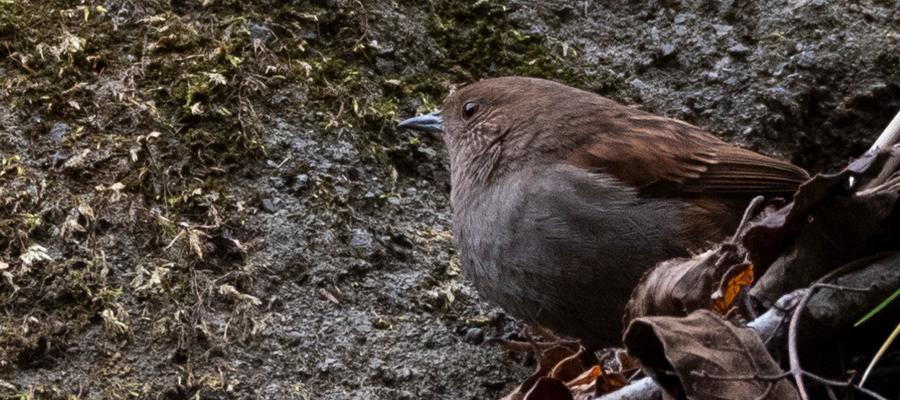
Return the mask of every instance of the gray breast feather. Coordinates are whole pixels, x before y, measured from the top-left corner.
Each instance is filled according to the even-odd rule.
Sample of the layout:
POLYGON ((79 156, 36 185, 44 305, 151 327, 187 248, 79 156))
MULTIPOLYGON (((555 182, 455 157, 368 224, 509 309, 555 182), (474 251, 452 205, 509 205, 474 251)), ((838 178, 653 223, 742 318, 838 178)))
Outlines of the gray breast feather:
POLYGON ((577 321, 555 321, 555 314, 563 314, 562 309, 583 309, 583 302, 617 301, 622 303, 620 309, 643 273, 659 260, 684 254, 686 246, 679 240, 680 234, 673 231, 680 217, 681 205, 672 199, 642 199, 634 191, 606 174, 593 173, 568 165, 558 165, 550 168, 526 170, 509 176, 479 196, 473 196, 474 203, 455 208, 466 210, 453 218, 463 266, 483 296, 518 316, 551 327, 567 326, 577 321))

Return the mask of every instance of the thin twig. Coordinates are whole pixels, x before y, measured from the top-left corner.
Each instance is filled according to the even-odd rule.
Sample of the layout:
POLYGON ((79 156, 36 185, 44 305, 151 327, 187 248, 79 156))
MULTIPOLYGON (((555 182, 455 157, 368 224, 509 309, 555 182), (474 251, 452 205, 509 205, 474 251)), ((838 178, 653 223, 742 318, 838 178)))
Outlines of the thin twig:
POLYGON ((8 53, 8 58, 9 58, 17 63, 22 67, 32 74, 35 74, 36 72, 21 61, 16 59, 17 58, 13 57, 12 53, 9 47, 9 43, 5 40, 4 44, 8 53))
MULTIPOLYGON (((898 113, 889 124, 868 151, 867 154, 873 154, 888 148, 895 147, 900 140, 900 113, 898 113)), ((869 189, 885 182, 895 171, 900 164, 900 158, 896 157, 891 157, 884 165, 880 174, 866 185, 863 189, 869 189)))
POLYGON ((884 148, 890 147, 900 141, 900 112, 897 114, 869 150, 869 152, 876 152, 884 148))
POLYGON ((776 382, 792 375, 792 372, 786 372, 776 375, 763 375, 755 374, 751 375, 729 376, 714 375, 703 371, 691 371, 690 375, 714 380, 731 381, 750 381, 754 380, 759 381, 767 381, 776 382))
POLYGON ((164 250, 168 250, 170 248, 175 244, 177 240, 183 236, 186 231, 185 229, 184 229, 180 231, 164 249, 164 250))
POLYGON ((849 382, 836 381, 824 378, 806 371, 801 371, 802 375, 814 380, 818 382, 829 386, 836 387, 849 388, 857 390, 877 400, 888 400, 887 398, 882 396, 879 394, 867 389, 854 385, 849 382))
POLYGON ((897 190, 900 186, 900 177, 895 175, 893 177, 883 183, 877 184, 879 185, 874 185, 870 182, 865 188, 857 193, 858 196, 865 196, 877 192, 881 192, 897 190))
POLYGON ((895 153, 900 149, 899 145, 893 145, 894 154, 891 155, 884 163, 881 168, 882 168, 878 175, 864 186, 859 194, 872 192, 876 188, 878 188, 890 180, 897 170, 898 166, 900 166, 900 157, 895 153))
POLYGON ((870 288, 864 288, 850 287, 839 285, 820 283, 815 285, 821 288, 826 288, 835 290, 839 291, 858 292, 869 292, 873 290, 870 288))
POLYGON ((759 205, 766 199, 762 196, 756 196, 746 208, 741 221, 733 236, 730 241, 732 243, 736 243, 743 232, 748 226, 749 220, 756 214, 756 210, 759 205))

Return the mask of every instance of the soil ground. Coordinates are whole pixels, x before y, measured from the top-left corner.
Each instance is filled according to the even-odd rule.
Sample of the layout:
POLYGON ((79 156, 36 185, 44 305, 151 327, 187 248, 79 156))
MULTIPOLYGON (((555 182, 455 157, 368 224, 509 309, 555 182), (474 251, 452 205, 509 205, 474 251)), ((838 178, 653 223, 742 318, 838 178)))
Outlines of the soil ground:
POLYGON ((814 172, 831 171, 865 150, 900 107, 900 4, 895 0, 826 1, 804 0, 574 2, 570 1, 321 1, 151 0, 64 1, 0 0, 0 333, 0 398, 133 398, 476 399, 500 397, 521 382, 533 368, 533 358, 482 343, 487 337, 520 337, 521 325, 481 300, 458 270, 450 233, 449 182, 441 139, 396 130, 398 120, 438 108, 451 85, 463 85, 482 78, 515 74, 555 79, 648 111, 686 120, 733 142, 793 162, 814 172))

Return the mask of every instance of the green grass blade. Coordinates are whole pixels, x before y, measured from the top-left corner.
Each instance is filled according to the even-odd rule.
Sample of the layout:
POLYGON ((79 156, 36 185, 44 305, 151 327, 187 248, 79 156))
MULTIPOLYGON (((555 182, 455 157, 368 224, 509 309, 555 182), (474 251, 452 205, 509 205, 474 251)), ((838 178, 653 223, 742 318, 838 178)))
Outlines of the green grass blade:
POLYGON ((900 289, 899 289, 893 293, 893 294, 880 304, 854 324, 854 327, 856 327, 863 323, 880 311, 900 295, 900 289))
POLYGON ((898 325, 889 337, 881 347, 878 351, 873 359, 870 363, 865 372, 860 382, 859 387, 863 386, 869 374, 877 362, 883 355, 887 349, 894 341, 900 333, 900 325, 898 325))

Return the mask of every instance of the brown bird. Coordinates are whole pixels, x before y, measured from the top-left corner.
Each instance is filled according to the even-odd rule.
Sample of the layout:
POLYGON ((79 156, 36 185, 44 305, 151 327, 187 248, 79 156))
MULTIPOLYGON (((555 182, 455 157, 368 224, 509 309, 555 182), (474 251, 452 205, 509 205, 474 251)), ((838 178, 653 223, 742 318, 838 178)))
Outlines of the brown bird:
POLYGON ((402 121, 399 126, 422 131, 442 131, 450 159, 454 235, 464 271, 482 296, 520 318, 578 338, 591 348, 621 344, 623 309, 642 274, 659 261, 685 255, 733 233, 749 200, 758 195, 790 195, 809 177, 803 169, 729 144, 690 124, 625 107, 598 95, 546 80, 517 77, 482 80, 456 91, 446 99, 440 111, 402 121))

